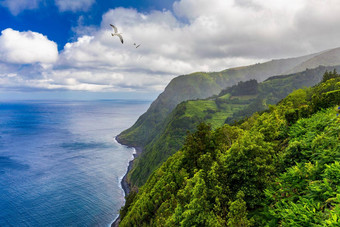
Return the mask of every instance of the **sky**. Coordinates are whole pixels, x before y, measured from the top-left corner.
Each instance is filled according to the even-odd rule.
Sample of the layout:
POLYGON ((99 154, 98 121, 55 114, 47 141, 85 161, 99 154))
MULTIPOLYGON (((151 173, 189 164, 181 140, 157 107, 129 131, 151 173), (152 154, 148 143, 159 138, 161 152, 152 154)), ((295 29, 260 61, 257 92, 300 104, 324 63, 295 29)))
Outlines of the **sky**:
POLYGON ((199 71, 209 72, 223 70, 227 68, 248 65, 275 59, 301 56, 340 46, 340 5, 337 0, 179 0, 6 0, 5 0, 0 0, 0 99, 51 99, 55 98, 70 99, 153 99, 162 92, 171 79, 177 76, 199 71), (117 36, 110 36, 113 31, 109 24, 114 24, 125 40, 122 45, 117 36))

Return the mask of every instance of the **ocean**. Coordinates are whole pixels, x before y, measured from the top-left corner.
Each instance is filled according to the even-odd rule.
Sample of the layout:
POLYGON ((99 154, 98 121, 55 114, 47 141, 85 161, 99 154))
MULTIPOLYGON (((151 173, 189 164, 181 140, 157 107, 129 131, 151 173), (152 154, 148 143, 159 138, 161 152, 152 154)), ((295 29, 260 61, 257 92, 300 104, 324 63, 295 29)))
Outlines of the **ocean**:
POLYGON ((120 207, 124 204, 124 193, 121 188, 120 182, 127 169, 128 163, 132 158, 134 150, 118 144, 115 140, 115 136, 125 129, 129 128, 150 105, 150 101, 112 100, 104 100, 102 101, 40 101, 0 102, 0 226, 109 226, 118 215, 120 207))

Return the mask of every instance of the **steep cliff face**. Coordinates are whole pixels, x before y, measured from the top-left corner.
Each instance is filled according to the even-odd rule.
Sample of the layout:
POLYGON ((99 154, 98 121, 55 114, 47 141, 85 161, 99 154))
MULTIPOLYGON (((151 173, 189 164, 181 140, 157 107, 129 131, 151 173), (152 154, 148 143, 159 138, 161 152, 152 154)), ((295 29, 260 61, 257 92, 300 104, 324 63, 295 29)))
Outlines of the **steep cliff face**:
POLYGON ((274 105, 293 91, 300 88, 313 86, 321 81, 323 75, 326 70, 331 71, 335 69, 340 72, 340 66, 334 67, 322 67, 293 74, 273 77, 269 78, 265 81, 258 83, 254 80, 243 82, 239 82, 238 84, 223 90, 220 94, 206 99, 191 100, 182 102, 167 116, 157 134, 145 147, 144 152, 138 160, 136 165, 131 171, 129 175, 130 179, 138 186, 143 185, 146 181, 149 175, 179 149, 183 146, 185 138, 188 132, 194 131, 200 122, 205 122, 211 125, 213 129, 220 127, 226 123, 230 124, 251 115, 255 112, 267 109, 269 105, 274 105))
MULTIPOLYGON (((155 149, 155 141, 164 136, 163 133, 169 123, 168 117, 178 104, 186 100, 203 99, 220 93, 222 89, 234 85, 243 80, 255 79, 260 82, 271 76, 277 75, 281 75, 287 72, 295 72, 304 70, 304 65, 308 62, 309 69, 317 67, 322 64, 329 65, 336 65, 337 60, 327 61, 327 56, 340 54, 340 52, 336 49, 301 57, 277 60, 274 60, 260 64, 256 64, 244 67, 233 68, 218 72, 207 73, 199 72, 174 78, 160 95, 151 105, 147 112, 142 115, 132 127, 122 132, 118 137, 120 142, 127 145, 134 146, 143 147, 144 151, 140 157, 136 161, 132 170, 127 179, 134 185, 142 185, 150 174, 154 169, 155 165, 150 166, 145 163, 144 159, 152 160, 158 165, 165 160, 154 155, 150 156, 152 152, 150 151, 155 149), (324 59, 319 64, 317 59, 324 59)), ((167 149, 160 151, 167 154, 167 156, 173 153, 167 149)), ((181 139, 183 131, 177 136, 181 139)), ((172 143, 166 146, 172 146, 172 143)))
POLYGON ((214 94, 218 94, 222 88, 223 88, 229 83, 234 83, 237 81, 232 78, 230 78, 225 74, 195 73, 192 74, 178 77, 172 80, 166 88, 164 92, 160 94, 158 98, 153 102, 147 112, 142 115, 132 127, 121 133, 118 137, 123 143, 135 146, 144 146, 150 142, 158 133, 164 122, 164 120, 171 111, 181 102, 185 100, 205 98, 214 94))
MULTIPOLYGON (((340 131, 338 111, 340 100, 340 75, 335 72, 323 74, 322 82, 313 87, 295 90, 277 104, 260 113, 256 113, 247 119, 232 126, 226 124, 213 130, 205 123, 199 124, 196 131, 187 136, 183 147, 163 163, 149 178, 137 193, 131 193, 121 213, 121 226, 237 226, 241 224, 245 226, 321 226, 339 226, 340 201, 339 197, 340 149, 339 139, 340 131)), ((258 86, 258 94, 271 87, 280 90, 280 88, 272 86, 291 82, 296 85, 309 72, 293 79, 293 75, 273 78, 258 86)), ((223 98, 232 101, 233 94, 245 94, 236 90, 240 88, 236 86, 226 92, 223 98)), ((253 82, 245 86, 257 86, 253 82)), ((286 92, 283 85, 282 92, 286 92)))

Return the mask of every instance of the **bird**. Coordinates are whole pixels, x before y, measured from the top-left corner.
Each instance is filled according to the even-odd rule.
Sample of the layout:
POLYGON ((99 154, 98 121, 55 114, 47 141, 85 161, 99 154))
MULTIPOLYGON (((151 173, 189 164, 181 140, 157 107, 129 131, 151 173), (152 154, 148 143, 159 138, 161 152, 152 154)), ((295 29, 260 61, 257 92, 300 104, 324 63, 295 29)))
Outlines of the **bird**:
POLYGON ((115 33, 111 33, 112 36, 116 36, 115 35, 119 37, 122 44, 123 44, 124 40, 123 42, 123 38, 120 32, 119 34, 118 31, 117 27, 111 24, 110 25, 114 30, 115 33))
POLYGON ((138 46, 135 42, 134 44, 136 47, 137 48, 142 44, 138 44, 138 46))

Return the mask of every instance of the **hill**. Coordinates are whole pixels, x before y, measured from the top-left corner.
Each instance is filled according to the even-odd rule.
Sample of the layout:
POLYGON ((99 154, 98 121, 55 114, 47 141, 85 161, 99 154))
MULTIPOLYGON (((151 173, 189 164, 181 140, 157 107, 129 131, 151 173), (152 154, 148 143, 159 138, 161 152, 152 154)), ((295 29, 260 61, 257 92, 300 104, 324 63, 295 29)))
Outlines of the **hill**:
POLYGON ((316 55, 295 67, 291 70, 288 72, 291 73, 302 71, 306 69, 310 69, 315 68, 315 67, 320 65, 327 66, 331 66, 338 65, 340 61, 340 48, 335 48, 316 55))
POLYGON ((259 64, 260 63, 244 67, 233 68, 218 72, 207 73, 203 72, 191 73, 193 74, 178 76, 172 80, 165 89, 151 105, 147 112, 142 115, 132 127, 122 132, 118 137, 119 141, 124 144, 135 146, 144 146, 156 135, 159 128, 161 128, 160 124, 164 121, 165 117, 182 101, 194 99, 202 99, 217 94, 226 87, 231 86, 242 80, 255 79, 261 81, 273 75, 279 75, 291 70, 309 59, 310 59, 319 54, 320 53, 294 58, 275 60, 259 64))
MULTIPOLYGON (((220 93, 222 89, 234 85, 243 80, 255 79, 260 82, 271 76, 284 74, 285 72, 298 71, 305 66, 301 66, 313 58, 313 65, 308 65, 310 69, 317 67, 328 61, 324 60, 322 64, 315 60, 319 56, 323 56, 318 59, 333 59, 325 56, 333 56, 339 53, 335 49, 301 57, 276 60, 244 67, 233 68, 218 72, 207 73, 199 72, 181 76, 174 78, 160 95, 151 105, 147 111, 137 121, 134 125, 117 136, 117 140, 121 143, 129 146, 142 147, 145 154, 153 147, 154 141, 158 139, 168 123, 166 119, 179 103, 187 100, 200 99, 204 99, 220 93)), ((142 178, 136 185, 140 185, 147 179, 143 176, 138 176, 137 172, 133 171, 135 175, 129 174, 128 180, 135 186, 138 178, 142 178)), ((150 168, 147 165, 146 169, 147 175, 153 171, 154 167, 150 168)), ((328 65, 340 65, 340 62, 337 64, 335 60, 328 64, 328 65)), ((134 166, 138 166, 139 159, 137 159, 134 166)), ((173 151, 160 151, 170 154, 173 151)), ((154 162, 165 161, 158 159, 154 162)))
POLYGON ((130 193, 125 206, 121 211, 121 226, 266 226, 338 226, 340 222, 339 216, 340 210, 340 118, 336 115, 340 98, 340 76, 336 73, 328 73, 323 76, 322 83, 310 88, 296 90, 276 105, 270 106, 269 110, 254 114, 246 120, 233 126, 225 125, 214 130, 207 124, 200 124, 195 132, 187 136, 184 146, 151 175, 145 185, 140 188, 138 193, 130 193))
MULTIPOLYGON (((263 82, 259 83, 255 80, 251 80, 246 82, 239 82, 238 84, 223 90, 217 95, 205 99, 185 101, 181 103, 165 118, 164 122, 158 130, 157 135, 145 146, 142 154, 135 162, 133 167, 128 175, 129 181, 138 186, 143 185, 152 172, 156 169, 183 145, 188 131, 194 131, 199 123, 205 122, 211 125, 214 130, 226 123, 232 123, 242 119, 247 116, 251 116, 253 113, 267 109, 269 105, 275 104, 285 97, 294 90, 304 87, 309 87, 314 85, 321 81, 323 75, 326 70, 332 71, 335 67, 318 67, 318 68, 294 74, 272 77, 263 82)), ((335 68, 340 71, 340 66, 335 68)))

